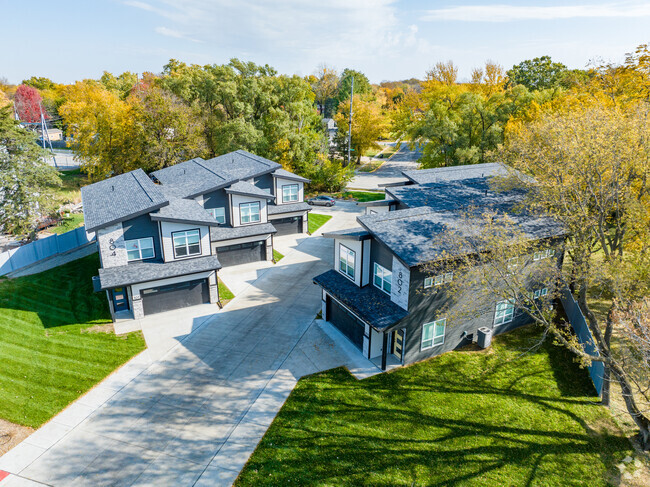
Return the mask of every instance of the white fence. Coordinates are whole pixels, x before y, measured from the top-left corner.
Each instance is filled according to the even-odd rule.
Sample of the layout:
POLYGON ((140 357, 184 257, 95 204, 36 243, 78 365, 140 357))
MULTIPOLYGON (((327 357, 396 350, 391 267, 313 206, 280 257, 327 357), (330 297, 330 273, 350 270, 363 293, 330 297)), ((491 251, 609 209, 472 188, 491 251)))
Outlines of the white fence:
POLYGON ((50 257, 70 251, 83 246, 87 244, 95 239, 95 233, 87 234, 83 226, 59 235, 56 234, 30 243, 14 249, 0 253, 0 276, 13 272, 50 257))

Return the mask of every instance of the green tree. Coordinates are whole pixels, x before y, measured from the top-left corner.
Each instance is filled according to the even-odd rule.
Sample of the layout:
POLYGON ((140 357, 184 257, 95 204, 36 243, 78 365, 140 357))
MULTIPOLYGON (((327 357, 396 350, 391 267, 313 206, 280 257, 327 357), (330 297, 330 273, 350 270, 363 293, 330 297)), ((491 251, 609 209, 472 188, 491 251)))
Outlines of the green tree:
MULTIPOLYGON (((359 95, 355 95, 353 101, 353 111, 351 133, 351 146, 353 150, 352 157, 359 164, 362 155, 370 148, 380 148, 376 141, 385 134, 387 130, 387 121, 382 112, 378 102, 371 100, 365 100, 359 95)), ((348 131, 344 129, 348 126, 350 109, 349 98, 339 105, 339 109, 334 118, 339 128, 337 135, 337 146, 344 159, 347 160, 347 144, 348 131)))
POLYGON ((310 80, 310 84, 314 93, 315 99, 320 113, 325 117, 331 116, 333 97, 338 93, 339 78, 335 69, 328 67, 325 63, 319 66, 314 75, 310 80))
POLYGON ((9 106, 0 107, 0 227, 2 231, 21 236, 34 237, 37 220, 51 211, 53 198, 51 187, 62 184, 55 169, 47 164, 44 159, 45 153, 37 144, 36 134, 22 129, 13 118, 12 111, 9 106))
POLYGON ((372 88, 368 79, 365 74, 352 69, 346 68, 341 74, 339 79, 338 92, 336 98, 337 106, 333 108, 337 111, 342 101, 349 100, 351 91, 352 79, 354 79, 354 95, 367 95, 372 93, 372 88))
POLYGON ((118 95, 121 99, 125 99, 129 95, 131 91, 138 83, 138 78, 137 74, 129 72, 125 72, 116 77, 111 72, 104 71, 104 72, 100 79, 100 83, 108 90, 118 95))
POLYGON ((559 87, 563 79, 566 75, 567 67, 561 63, 553 62, 550 56, 543 56, 530 60, 526 60, 512 67, 507 73, 509 85, 513 86, 518 85, 522 85, 531 91, 559 87))

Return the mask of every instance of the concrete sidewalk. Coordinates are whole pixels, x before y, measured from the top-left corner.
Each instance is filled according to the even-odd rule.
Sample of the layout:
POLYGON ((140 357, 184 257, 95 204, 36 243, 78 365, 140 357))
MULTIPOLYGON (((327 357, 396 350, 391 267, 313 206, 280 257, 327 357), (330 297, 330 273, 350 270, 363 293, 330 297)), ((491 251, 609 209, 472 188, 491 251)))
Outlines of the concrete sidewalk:
MULTIPOLYGON (((332 240, 314 236, 303 241, 280 262, 265 272, 221 311, 208 315, 190 308, 182 315, 161 314, 144 329, 150 349, 136 357, 0 459, 0 468, 13 474, 0 483, 0 487, 27 485, 67 486, 72 485, 231 485, 300 377, 344 364, 361 378, 379 371, 342 339, 339 343, 326 325, 313 321, 320 306, 320 289, 311 282, 312 277, 332 266, 332 240), (154 340, 156 320, 162 339, 154 340)), ((355 226, 356 208, 344 206, 335 210, 337 216, 325 226, 329 230, 355 226)))

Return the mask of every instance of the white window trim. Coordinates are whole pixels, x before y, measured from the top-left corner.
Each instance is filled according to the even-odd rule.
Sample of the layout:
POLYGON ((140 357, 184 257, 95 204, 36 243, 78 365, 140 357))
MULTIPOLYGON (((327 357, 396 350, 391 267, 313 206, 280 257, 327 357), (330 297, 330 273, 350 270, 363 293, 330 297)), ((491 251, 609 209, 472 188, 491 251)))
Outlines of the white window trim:
POLYGON ((354 281, 356 273, 356 253, 354 250, 350 249, 344 245, 339 243, 339 256, 338 269, 341 274, 354 281), (341 267, 341 260, 346 260, 346 272, 341 267), (347 271, 350 267, 352 270, 352 276, 347 271), (342 259, 342 256, 345 249, 346 258, 342 259), (349 265, 350 257, 352 258, 352 266, 349 265))
POLYGON ((537 261, 552 257, 555 255, 555 250, 551 248, 547 248, 547 249, 540 251, 538 251, 534 252, 533 257, 533 261, 537 261))
POLYGON ((225 213, 225 209, 224 207, 220 207, 218 208, 212 208, 206 209, 218 223, 222 224, 226 224, 225 213), (217 216, 217 210, 221 210, 222 215, 217 216))
POLYGON ((256 224, 261 222, 261 206, 260 202, 248 202, 244 203, 239 203, 239 210, 240 224, 245 225, 256 224), (249 211, 249 221, 244 223, 243 218, 243 208, 253 208, 257 206, 257 217, 258 219, 254 221, 250 218, 254 213, 249 211))
POLYGON ((453 281, 454 274, 452 270, 452 272, 448 272, 425 278, 424 283, 424 287, 427 288, 434 286, 440 286, 444 284, 449 283, 453 281), (429 285, 427 285, 427 281, 429 281, 429 285))
POLYGON ((145 237, 143 238, 127 240, 125 241, 125 245, 127 249, 127 261, 130 262, 138 261, 142 260, 155 258, 156 254, 153 239, 153 237, 145 237), (144 241, 151 241, 151 246, 146 248, 150 248, 153 252, 153 256, 149 257, 142 257, 142 243, 140 243, 144 241), (133 249, 129 250, 128 245, 132 242, 137 242, 137 249, 139 254, 139 258, 131 259, 128 254, 133 251, 133 249))
POLYGON ((446 318, 442 318, 432 322, 426 323, 422 325, 421 344, 421 351, 436 347, 444 344, 445 340, 446 332, 446 318), (433 334, 431 338, 431 345, 425 346, 424 343, 424 331, 425 327, 430 325, 433 326, 433 334), (443 331, 441 335, 436 335, 436 328, 441 325, 443 326, 443 331), (436 339, 441 339, 440 343, 436 343, 436 339))
POLYGON ((295 183, 293 184, 283 185, 282 188, 282 202, 285 203, 290 203, 299 201, 299 193, 300 191, 299 184, 295 183), (291 199, 294 195, 290 192, 289 194, 288 192, 288 199, 285 195, 285 188, 288 188, 290 190, 295 187, 295 199, 291 199))
POLYGON ((424 282, 424 289, 433 287, 434 283, 434 277, 425 277, 424 282))
POLYGON ((201 234, 200 229, 191 229, 183 231, 172 232, 171 236, 172 238, 172 246, 174 257, 174 259, 182 259, 202 255, 201 234), (199 239, 198 242, 199 249, 198 253, 190 253, 189 250, 190 246, 187 241, 188 233, 193 233, 197 231, 199 239), (180 235, 185 233, 185 241, 186 239, 185 247, 187 251, 187 255, 177 256, 177 248, 175 241, 175 237, 180 235))
POLYGON ((515 310, 514 307, 514 303, 510 300, 504 300, 496 303, 495 308, 494 322, 494 326, 500 326, 512 322, 514 318, 514 314, 515 310), (508 304, 513 306, 509 311, 507 306, 506 308, 507 312, 499 311, 499 305, 504 303, 508 304), (499 317, 497 313, 503 313, 503 315, 499 317), (504 320, 498 323, 497 323, 500 319, 504 320), (506 320, 506 316, 508 319, 506 320))
POLYGON ((373 268, 373 285, 385 293, 390 295, 392 291, 384 289, 384 285, 386 284, 386 274, 388 274, 389 280, 389 285, 392 290, 392 272, 375 262, 373 268), (379 277, 381 280, 381 286, 378 286, 375 281, 375 277, 379 277), (379 269, 380 273, 376 273, 379 269))

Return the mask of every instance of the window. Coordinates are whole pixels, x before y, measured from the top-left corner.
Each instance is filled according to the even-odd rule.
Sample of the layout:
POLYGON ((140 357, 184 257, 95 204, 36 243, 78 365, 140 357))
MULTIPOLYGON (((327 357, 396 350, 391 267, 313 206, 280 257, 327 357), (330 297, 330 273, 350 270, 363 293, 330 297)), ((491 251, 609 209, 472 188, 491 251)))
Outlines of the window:
POLYGON ((353 279, 355 274, 355 252, 344 246, 345 245, 340 244, 339 255, 339 268, 340 272, 349 277, 353 279))
POLYGON ((444 339, 446 326, 446 319, 440 319, 423 325, 421 348, 422 350, 430 348, 434 346, 442 345, 444 343, 444 339))
POLYGON ((540 297, 546 296, 548 293, 548 289, 546 288, 541 288, 543 289, 534 290, 536 291, 530 293, 530 298, 533 299, 537 299, 540 297))
POLYGON ((213 208, 207 209, 207 210, 217 222, 221 224, 225 224, 226 223, 225 216, 225 208, 221 207, 223 208, 213 208))
POLYGON ((200 231, 197 229, 172 233, 173 244, 174 248, 174 254, 176 258, 202 254, 201 253, 200 238, 200 231))
POLYGON ((554 256, 556 250, 552 249, 544 249, 546 250, 534 252, 534 261, 536 261, 548 258, 554 256))
POLYGON ((257 223, 261 221, 260 212, 260 202, 253 202, 251 203, 244 203, 240 204, 240 220, 241 224, 257 223))
POLYGON ((505 300, 497 303, 495 312, 494 325, 496 326, 504 324, 512 321, 514 313, 514 303, 510 300, 505 300))
POLYGON ((374 277, 373 282, 376 287, 389 294, 391 293, 392 272, 388 270, 376 263, 374 263, 374 277))
POLYGON ((449 272, 447 273, 440 274, 433 277, 428 277, 424 279, 424 287, 429 288, 433 286, 439 286, 453 281, 453 272, 449 272))
POLYGON ((127 253, 127 260, 131 261, 149 259, 155 257, 155 253, 153 245, 153 238, 149 237, 147 238, 129 240, 125 241, 127 253))
POLYGON ((299 188, 299 184, 293 184, 287 185, 282 186, 282 199, 283 203, 288 202, 294 202, 298 201, 299 188))

